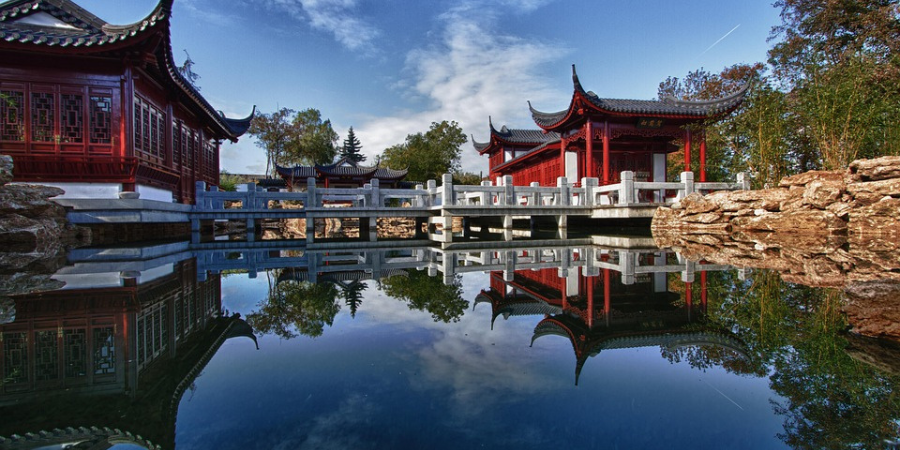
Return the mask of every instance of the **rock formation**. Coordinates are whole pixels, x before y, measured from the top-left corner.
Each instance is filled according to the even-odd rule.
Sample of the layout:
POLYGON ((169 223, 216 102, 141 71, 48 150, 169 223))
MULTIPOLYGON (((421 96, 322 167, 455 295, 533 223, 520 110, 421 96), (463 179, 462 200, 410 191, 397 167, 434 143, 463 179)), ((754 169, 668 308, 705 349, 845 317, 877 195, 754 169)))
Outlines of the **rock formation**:
POLYGON ((793 233, 861 234, 900 235, 900 156, 887 156, 875 159, 854 161, 847 170, 839 171, 812 171, 783 178, 776 188, 748 191, 715 192, 704 196, 698 193, 692 193, 670 208, 662 207, 657 210, 651 226, 655 230, 677 230, 688 233, 723 233, 731 231, 793 233))
POLYGON ((48 199, 63 193, 61 189, 46 186, 16 185, 6 184, 12 180, 13 160, 10 156, 0 155, 0 249, 0 303, 0 323, 5 323, 15 319, 14 303, 9 299, 9 295, 59 288, 61 284, 48 277, 65 263, 65 253, 67 248, 88 243, 90 239, 89 230, 67 224, 65 208, 48 199))

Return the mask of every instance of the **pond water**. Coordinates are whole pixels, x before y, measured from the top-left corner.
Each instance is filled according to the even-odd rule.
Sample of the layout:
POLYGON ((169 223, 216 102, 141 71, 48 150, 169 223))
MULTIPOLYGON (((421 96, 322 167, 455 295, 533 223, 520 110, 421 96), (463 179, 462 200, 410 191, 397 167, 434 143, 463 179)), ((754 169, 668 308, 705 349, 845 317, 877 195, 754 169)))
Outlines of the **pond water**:
POLYGON ((838 293, 785 283, 774 273, 695 263, 636 239, 629 249, 598 244, 596 239, 485 244, 454 251, 427 246, 374 249, 351 245, 285 250, 220 243, 203 249, 179 242, 136 249, 81 249, 70 255, 70 263, 52 276, 67 285, 60 290, 15 297, 15 319, 0 327, 0 367, 4 376, 0 401, 0 447, 53 448, 84 441, 111 442, 118 448, 238 449, 405 448, 536 448, 657 449, 893 448, 900 410, 895 388, 900 378, 855 359, 849 350, 859 338, 847 334, 838 293))

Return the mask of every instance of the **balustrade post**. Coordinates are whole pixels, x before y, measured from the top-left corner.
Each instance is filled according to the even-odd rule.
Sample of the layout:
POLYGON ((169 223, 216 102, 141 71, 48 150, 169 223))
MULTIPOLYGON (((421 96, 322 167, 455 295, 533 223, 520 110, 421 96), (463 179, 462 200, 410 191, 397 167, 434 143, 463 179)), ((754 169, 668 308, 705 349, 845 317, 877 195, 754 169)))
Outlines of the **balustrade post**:
POLYGON ((634 171, 623 171, 620 175, 620 183, 618 205, 627 205, 635 202, 634 185, 634 171))
POLYGON ((566 177, 557 177, 557 183, 559 199, 556 205, 563 206, 569 206, 570 202, 569 186, 568 186, 566 177))
POLYGON ((313 208, 317 207, 316 191, 317 189, 316 185, 316 181, 314 177, 308 177, 307 182, 307 203, 308 204, 304 205, 305 209, 313 208))
MULTIPOLYGON (((539 192, 534 192, 531 196, 530 202, 531 206, 539 206, 541 202, 541 197, 539 192)), ((529 187, 535 188, 540 187, 540 183, 538 182, 531 182, 529 187)))
POLYGON ((197 181, 195 184, 195 205, 201 209, 207 209, 207 206, 205 205, 206 191, 206 183, 202 181, 197 181))
POLYGON ((380 192, 380 180, 374 177, 371 181, 371 192, 370 205, 373 207, 382 207, 380 192))
POLYGON ((684 196, 679 198, 685 197, 689 195, 695 191, 694 184, 693 172, 682 172, 680 176, 681 182, 684 186, 683 195, 684 196))
POLYGON ((434 202, 436 186, 436 180, 428 180, 426 183, 428 194, 425 206, 429 207, 434 206, 434 202))
POLYGON ((750 181, 745 172, 740 172, 736 174, 737 179, 737 183, 740 185, 740 189, 743 190, 750 190, 750 181))
POLYGON ((242 205, 243 209, 257 209, 256 200, 256 183, 250 182, 246 184, 247 196, 246 194, 247 202, 242 205))
POLYGON ((443 174, 442 179, 441 192, 442 204, 444 207, 454 205, 455 203, 454 193, 453 189, 452 176, 451 174, 443 174))
MULTIPOLYGON (((492 203, 492 201, 490 202, 487 200, 491 197, 489 193, 483 190, 480 194, 479 201, 482 207, 492 203)), ((482 181, 480 186, 487 187, 493 186, 491 181, 482 181)))
POLYGON ((587 178, 582 178, 581 184, 584 190, 584 206, 590 207, 594 206, 594 188, 599 187, 599 182, 598 178, 585 177, 587 178))
MULTIPOLYGON (((413 205, 415 207, 421 207, 425 206, 425 203, 424 196, 420 195, 416 195, 414 198, 413 205)), ((424 190, 424 185, 420 184, 416 184, 415 186, 415 190, 420 191, 424 190)))
POLYGON ((505 199, 505 203, 507 206, 516 205, 516 201, 513 182, 513 177, 510 175, 504 175, 503 178, 504 191, 505 199))

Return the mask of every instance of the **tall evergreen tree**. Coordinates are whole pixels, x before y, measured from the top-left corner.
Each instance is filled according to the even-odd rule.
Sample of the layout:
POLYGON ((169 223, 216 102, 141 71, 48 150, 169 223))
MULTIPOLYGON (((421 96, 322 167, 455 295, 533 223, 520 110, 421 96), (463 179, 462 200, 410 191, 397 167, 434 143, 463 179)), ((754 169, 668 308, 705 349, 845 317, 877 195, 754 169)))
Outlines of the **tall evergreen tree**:
POLYGON ((348 130, 347 138, 344 140, 340 155, 341 158, 346 158, 355 162, 357 164, 366 160, 366 156, 361 154, 360 151, 362 147, 359 140, 356 136, 352 126, 348 130))

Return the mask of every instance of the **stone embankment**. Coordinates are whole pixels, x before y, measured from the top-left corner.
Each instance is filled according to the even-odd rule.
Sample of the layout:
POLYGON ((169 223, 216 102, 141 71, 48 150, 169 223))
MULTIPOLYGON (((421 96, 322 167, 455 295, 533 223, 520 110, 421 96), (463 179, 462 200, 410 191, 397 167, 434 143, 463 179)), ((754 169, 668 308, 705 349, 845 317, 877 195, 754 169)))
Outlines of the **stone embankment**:
POLYGON ((884 157, 879 159, 854 161, 846 171, 814 171, 783 178, 777 188, 754 191, 724 192, 702 196, 692 194, 671 208, 660 208, 652 224, 654 237, 658 246, 674 249, 690 260, 776 271, 784 281, 811 286, 844 290, 845 298, 843 309, 855 332, 868 336, 900 339, 900 157, 884 157))
POLYGON ((704 196, 694 192, 669 208, 661 207, 656 213, 651 226, 655 230, 677 230, 688 233, 723 233, 732 231, 793 233, 864 234, 891 234, 900 236, 900 157, 892 156, 868 160, 855 160, 846 171, 812 171, 783 178, 777 188, 747 191, 716 192, 704 196))
POLYGON ((32 292, 59 288, 61 283, 50 279, 50 275, 65 263, 65 253, 68 248, 89 243, 90 239, 89 230, 67 224, 65 208, 48 199, 63 193, 61 189, 46 186, 16 185, 7 184, 12 180, 13 162, 9 156, 0 155, 0 249, 0 324, 11 322, 15 316, 14 303, 8 296, 21 293, 32 292))

